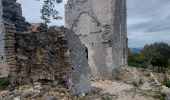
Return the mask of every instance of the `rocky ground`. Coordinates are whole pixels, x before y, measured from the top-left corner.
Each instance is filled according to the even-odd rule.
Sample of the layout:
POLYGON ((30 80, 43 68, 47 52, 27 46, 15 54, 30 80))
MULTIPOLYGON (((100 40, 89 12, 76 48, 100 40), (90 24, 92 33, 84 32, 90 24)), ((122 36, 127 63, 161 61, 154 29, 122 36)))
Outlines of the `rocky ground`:
MULTIPOLYGON (((61 86, 57 86, 52 83, 36 83, 28 85, 20 86, 14 89, 10 88, 10 90, 5 90, 0 92, 0 100, 170 100, 169 95, 170 97, 170 89, 161 84, 158 80, 154 72, 149 72, 146 74, 146 70, 145 72, 145 76, 144 73, 136 75, 129 74, 132 73, 137 73, 135 72, 131 72, 134 71, 134 68, 124 68, 123 70, 128 74, 127 70, 129 71, 128 78, 130 79, 123 80, 125 79, 113 80, 115 81, 96 79, 92 79, 92 91, 86 94, 82 94, 78 96, 72 96, 67 89, 66 89, 61 86), (140 79, 140 82, 136 81, 140 79)), ((122 69, 121 72, 123 72, 122 69)))
POLYGON ((142 87, 136 87, 132 85, 128 84, 118 81, 108 81, 104 80, 106 81, 98 81, 92 82, 92 84, 93 86, 101 89, 101 94, 103 93, 104 95, 100 98, 103 100, 162 100, 162 95, 164 99, 164 95, 163 93, 150 90, 146 90, 141 88, 142 87), (109 95, 106 95, 107 94, 109 95))

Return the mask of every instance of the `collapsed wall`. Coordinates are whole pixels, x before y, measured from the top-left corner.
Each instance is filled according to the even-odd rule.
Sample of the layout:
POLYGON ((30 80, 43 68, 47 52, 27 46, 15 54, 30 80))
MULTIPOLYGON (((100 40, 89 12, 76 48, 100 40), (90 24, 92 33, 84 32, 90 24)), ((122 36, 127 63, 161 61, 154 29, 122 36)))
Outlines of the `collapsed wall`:
POLYGON ((71 28, 80 39, 82 43, 86 45, 88 53, 88 60, 91 72, 94 77, 106 78, 108 79, 112 78, 112 71, 116 68, 118 68, 122 66, 126 66, 127 62, 127 42, 126 21, 126 0, 68 0, 68 2, 65 7, 66 25, 67 28, 71 28))
POLYGON ((65 54, 68 50, 67 43, 64 36, 61 35, 64 34, 64 29, 60 29, 56 30, 53 28, 48 28, 47 25, 39 24, 36 30, 37 31, 25 32, 16 32, 15 35, 15 41, 16 41, 15 45, 16 61, 17 61, 16 66, 17 66, 15 72, 13 72, 17 75, 12 75, 11 77, 14 82, 11 83, 13 83, 18 82, 16 83, 21 83, 25 84, 27 83, 39 81, 41 80, 58 81, 63 84, 65 84, 65 80, 66 74, 70 67, 68 60, 66 58, 65 54))
POLYGON ((48 81, 63 84, 70 89, 73 94, 75 94, 89 91, 91 89, 89 69, 87 60, 87 56, 86 52, 85 45, 81 44, 80 39, 74 34, 72 30, 66 29, 61 27, 59 28, 54 26, 48 28, 48 26, 44 24, 32 24, 32 25, 25 21, 25 19, 22 15, 21 5, 15 2, 17 0, 0 0, 0 8, 1 14, 0 12, 1 17, 0 22, 2 22, 0 26, 1 43, 0 50, 0 55, 2 59, 0 61, 0 69, 3 69, 1 76, 5 76, 5 75, 9 77, 12 86, 31 83, 39 81, 48 81))

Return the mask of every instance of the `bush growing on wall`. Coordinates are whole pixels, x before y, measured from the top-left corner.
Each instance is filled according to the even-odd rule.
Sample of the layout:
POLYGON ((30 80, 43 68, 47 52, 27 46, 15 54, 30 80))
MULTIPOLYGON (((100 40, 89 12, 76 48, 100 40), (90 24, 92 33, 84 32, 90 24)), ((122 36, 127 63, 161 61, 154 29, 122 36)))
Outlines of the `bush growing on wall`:
POLYGON ((6 89, 9 85, 10 83, 8 78, 4 77, 0 77, 0 90, 2 90, 6 89))

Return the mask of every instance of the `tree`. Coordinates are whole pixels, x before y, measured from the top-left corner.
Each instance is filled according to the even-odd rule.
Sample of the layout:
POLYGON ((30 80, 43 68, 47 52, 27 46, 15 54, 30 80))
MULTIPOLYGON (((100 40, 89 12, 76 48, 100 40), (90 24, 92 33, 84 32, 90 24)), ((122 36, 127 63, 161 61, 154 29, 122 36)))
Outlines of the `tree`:
POLYGON ((148 63, 153 65, 156 66, 167 66, 168 62, 168 60, 170 57, 170 46, 167 44, 163 42, 159 43, 156 42, 156 43, 149 45, 144 46, 144 49, 140 52, 149 59, 149 62, 148 63))
POLYGON ((137 67, 146 67, 147 65, 151 65, 159 67, 157 68, 163 70, 169 67, 170 67, 170 46, 167 44, 163 42, 159 43, 155 42, 157 43, 154 43, 149 45, 145 45, 143 49, 142 48, 141 52, 137 53, 129 52, 129 54, 128 61, 129 65, 137 67))
POLYGON ((170 46, 167 44, 163 42, 157 43, 157 42, 155 43, 150 45, 146 45, 142 51, 141 52, 143 56, 144 54, 145 58, 146 56, 148 60, 148 64, 158 67, 158 71, 161 72, 165 72, 169 65, 170 53, 170 46))
POLYGON ((135 53, 130 51, 129 53, 128 51, 128 64, 129 66, 133 66, 137 67, 144 68, 147 66, 147 61, 146 57, 139 52, 140 53, 135 53))
MULTIPOLYGON (((41 17, 42 21, 43 19, 46 24, 51 22, 50 19, 52 18, 58 20, 63 18, 58 15, 59 13, 55 8, 55 4, 58 4, 62 2, 64 0, 43 0, 43 6, 41 10, 41 15, 42 13, 41 17)), ((42 0, 38 0, 36 1, 40 1, 42 0)))

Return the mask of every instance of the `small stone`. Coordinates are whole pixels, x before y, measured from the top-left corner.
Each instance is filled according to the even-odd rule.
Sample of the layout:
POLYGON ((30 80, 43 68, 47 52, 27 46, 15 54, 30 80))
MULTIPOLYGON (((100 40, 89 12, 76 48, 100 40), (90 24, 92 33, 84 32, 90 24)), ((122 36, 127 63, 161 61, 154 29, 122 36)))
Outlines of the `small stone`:
POLYGON ((15 97, 14 100, 21 100, 20 97, 15 97))
POLYGON ((81 96, 84 97, 85 95, 85 93, 81 93, 81 96))
POLYGON ((52 95, 47 95, 49 96, 45 96, 44 100, 57 100, 57 98, 56 97, 52 95))
POLYGON ((39 93, 35 93, 31 96, 34 98, 40 97, 42 95, 39 91, 39 93))
POLYGON ((31 94, 31 93, 24 93, 23 92, 22 97, 26 98, 32 95, 31 94))
POLYGON ((135 86, 139 86, 140 84, 140 77, 136 75, 134 75, 133 78, 133 83, 135 86))

